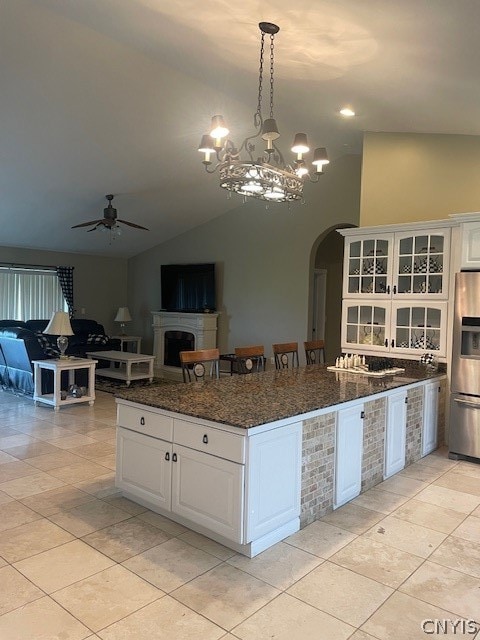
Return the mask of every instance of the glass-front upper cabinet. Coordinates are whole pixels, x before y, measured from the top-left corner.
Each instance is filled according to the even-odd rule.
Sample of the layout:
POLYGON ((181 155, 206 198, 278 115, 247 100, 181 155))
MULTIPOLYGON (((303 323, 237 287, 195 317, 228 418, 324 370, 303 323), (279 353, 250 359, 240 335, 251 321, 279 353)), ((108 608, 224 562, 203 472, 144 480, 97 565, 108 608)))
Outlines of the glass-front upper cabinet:
POLYGON ((450 229, 433 229, 432 231, 415 234, 395 233, 394 260, 394 269, 392 293, 394 298, 398 296, 412 298, 429 298, 448 299, 448 293, 449 253, 450 229))
POLYGON ((373 295, 380 298, 389 298, 391 294, 392 250, 393 234, 376 234, 371 238, 358 239, 354 238, 346 238, 345 247, 344 274, 344 297, 365 297, 365 295, 373 295))
POLYGON ((427 305, 415 304, 405 304, 401 302, 394 302, 392 306, 392 322, 390 347, 392 351, 400 351, 406 353, 421 353, 430 352, 441 357, 446 356, 446 327, 447 302, 431 303, 427 305))
POLYGON ((348 352, 348 348, 354 348, 363 347, 366 352, 375 351, 384 351, 388 343, 387 341, 390 330, 390 304, 384 304, 372 305, 360 304, 353 301, 344 301, 342 317, 344 319, 342 323, 342 348, 348 352))

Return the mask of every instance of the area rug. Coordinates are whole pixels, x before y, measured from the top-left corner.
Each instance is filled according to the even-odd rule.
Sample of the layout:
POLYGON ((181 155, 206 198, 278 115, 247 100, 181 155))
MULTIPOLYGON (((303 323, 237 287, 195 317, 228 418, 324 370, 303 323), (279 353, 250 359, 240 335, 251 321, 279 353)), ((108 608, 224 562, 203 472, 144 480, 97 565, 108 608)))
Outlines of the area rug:
POLYGON ((96 376, 95 383, 95 390, 114 394, 120 390, 131 389, 142 387, 150 387, 167 385, 171 384, 175 384, 175 381, 165 379, 156 376, 151 383, 148 379, 137 380, 133 380, 127 388, 125 381, 96 376))

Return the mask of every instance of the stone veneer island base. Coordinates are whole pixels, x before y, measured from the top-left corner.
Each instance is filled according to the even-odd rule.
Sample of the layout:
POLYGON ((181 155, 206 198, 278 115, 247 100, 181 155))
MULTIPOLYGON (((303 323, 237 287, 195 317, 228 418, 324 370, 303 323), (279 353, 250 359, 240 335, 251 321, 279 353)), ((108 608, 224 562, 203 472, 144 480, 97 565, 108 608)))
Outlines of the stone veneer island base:
POLYGON ((233 377, 212 381, 122 391, 117 396, 118 411, 116 484, 126 496, 163 515, 250 557, 257 554, 427 454, 443 443, 446 377, 443 373, 429 372, 415 363, 406 363, 405 374, 377 379, 347 372, 330 372, 322 365, 233 377))

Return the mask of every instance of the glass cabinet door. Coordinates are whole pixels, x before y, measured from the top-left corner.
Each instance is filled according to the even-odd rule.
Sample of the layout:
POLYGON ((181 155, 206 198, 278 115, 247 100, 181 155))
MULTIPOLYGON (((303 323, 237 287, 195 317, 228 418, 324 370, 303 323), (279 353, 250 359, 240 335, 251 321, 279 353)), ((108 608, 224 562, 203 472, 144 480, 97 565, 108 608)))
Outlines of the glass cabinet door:
POLYGON ((427 352, 431 352, 439 356, 444 356, 446 351, 446 340, 444 327, 446 320, 446 303, 429 304, 427 307, 419 304, 406 305, 401 303, 393 303, 392 322, 393 321, 391 350, 422 354, 427 352))
POLYGON ((345 249, 346 253, 344 279, 344 297, 358 297, 368 295, 385 298, 389 297, 391 286, 391 257, 392 235, 387 234, 369 239, 358 239, 350 238, 346 240, 345 249))
POLYGON ((396 234, 394 272, 392 294, 412 298, 422 298, 427 297, 447 299, 448 295, 448 250, 450 234, 450 230, 434 230, 416 235, 396 234))
POLYGON ((387 330, 389 325, 390 315, 388 309, 388 305, 369 305, 357 304, 351 301, 344 301, 343 305, 342 342, 342 348, 347 351, 351 348, 356 347, 362 347, 367 351, 377 351, 384 350, 387 343, 387 330))

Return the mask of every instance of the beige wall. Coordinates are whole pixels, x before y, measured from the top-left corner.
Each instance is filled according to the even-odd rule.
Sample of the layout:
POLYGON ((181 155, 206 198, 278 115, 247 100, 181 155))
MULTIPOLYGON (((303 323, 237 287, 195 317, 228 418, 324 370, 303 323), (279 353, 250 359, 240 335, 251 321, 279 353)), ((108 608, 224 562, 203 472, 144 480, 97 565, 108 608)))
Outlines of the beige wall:
POLYGON ((122 259, 87 255, 24 249, 8 247, 0 247, 0 262, 57 266, 74 266, 74 300, 76 311, 75 317, 93 319, 104 325, 106 331, 110 334, 118 332, 118 325, 113 321, 118 307, 127 305, 127 259, 122 259), (81 308, 85 308, 85 315, 81 314, 81 308))
MULTIPOLYGON (((174 239, 130 259, 128 273, 129 280, 128 297, 130 309, 136 320, 132 329, 145 337, 145 349, 151 348, 153 343, 151 311, 161 308, 160 265, 171 263, 216 262, 218 277, 217 306, 220 313, 218 342, 221 351, 230 351, 236 346, 251 344, 264 344, 269 355, 272 342, 295 341, 302 343, 308 336, 309 306, 315 256, 312 252, 319 236, 337 225, 358 224, 360 176, 360 157, 351 155, 330 164, 319 185, 306 185, 306 204, 291 207, 271 205, 267 211, 263 203, 255 201, 242 204, 236 209, 174 239)), ((219 188, 218 198, 227 197, 219 188)))
POLYGON ((477 176, 480 163, 480 136, 412 134, 392 133, 365 133, 364 137, 361 190, 360 226, 364 226, 446 218, 452 213, 480 211, 480 181, 477 176))

